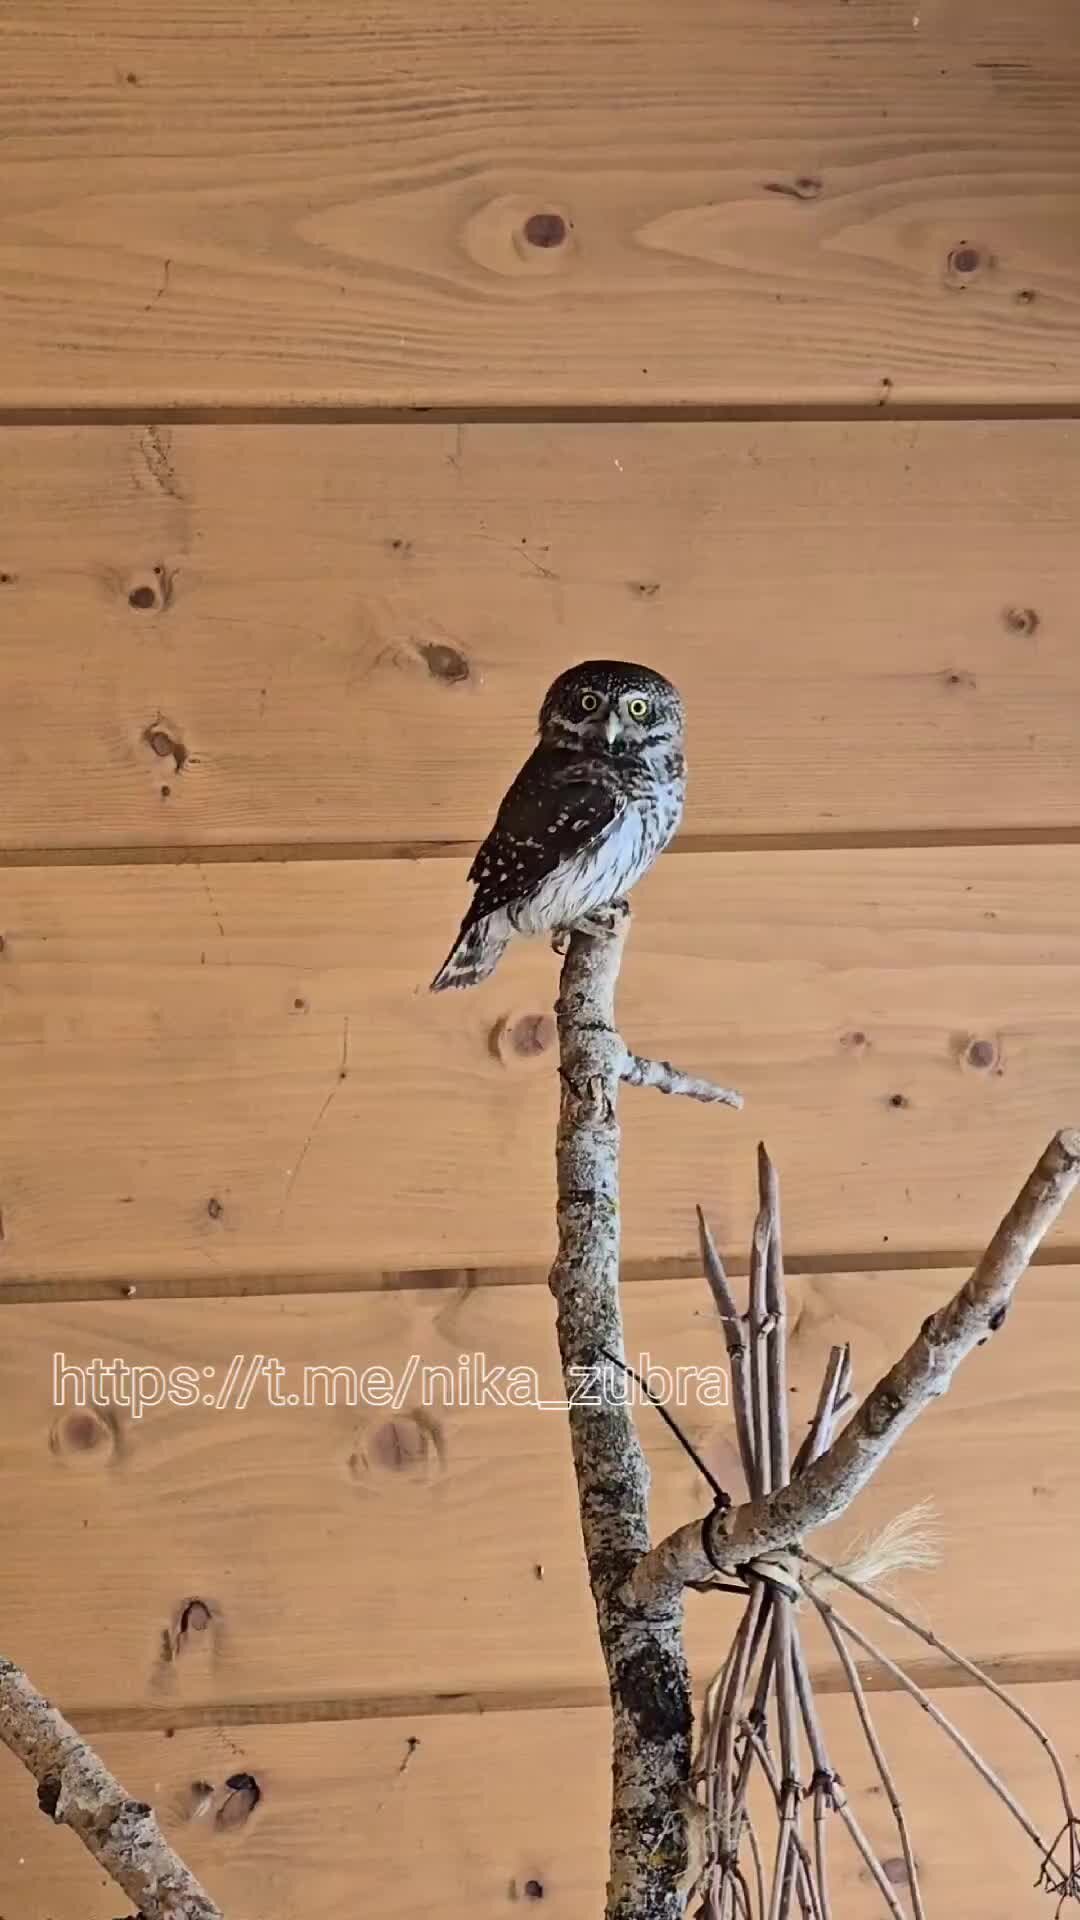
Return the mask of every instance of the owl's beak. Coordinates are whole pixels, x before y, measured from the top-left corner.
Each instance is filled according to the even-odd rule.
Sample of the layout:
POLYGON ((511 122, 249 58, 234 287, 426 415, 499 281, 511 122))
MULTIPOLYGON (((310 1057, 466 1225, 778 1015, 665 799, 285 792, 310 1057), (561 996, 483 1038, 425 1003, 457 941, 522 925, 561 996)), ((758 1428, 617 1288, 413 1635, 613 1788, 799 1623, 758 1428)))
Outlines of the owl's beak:
POLYGON ((604 722, 604 732, 608 744, 612 745, 622 732, 622 724, 619 714, 615 711, 609 711, 604 722))

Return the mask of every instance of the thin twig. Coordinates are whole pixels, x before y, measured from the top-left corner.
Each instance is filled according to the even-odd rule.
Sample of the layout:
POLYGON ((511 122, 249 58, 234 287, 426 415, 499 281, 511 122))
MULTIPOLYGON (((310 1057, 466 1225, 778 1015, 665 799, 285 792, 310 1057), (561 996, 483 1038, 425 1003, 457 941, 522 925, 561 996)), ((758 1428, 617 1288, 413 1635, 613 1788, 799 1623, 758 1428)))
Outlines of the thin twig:
POLYGON ((776 1171, 763 1143, 758 1144, 759 1201, 768 1223, 765 1280, 765 1302, 768 1329, 766 1350, 768 1377, 768 1406, 772 1485, 776 1488, 786 1486, 790 1473, 786 1365, 787 1326, 778 1183, 776 1171))
POLYGON ((1044 1749, 1054 1770, 1068 1824, 1072 1829, 1078 1826, 1078 1817, 1072 1804, 1068 1780, 1058 1750, 1044 1729, 1014 1696, 996 1682, 979 1666, 873 1589, 802 1548, 801 1557, 841 1584, 870 1602, 877 1608, 970 1675, 1025 1725, 1044 1749))
POLYGON ((733 1665, 729 1678, 720 1719, 720 1745, 718 1777, 721 1783, 726 1805, 721 1807, 718 1840, 722 1859, 736 1855, 738 1838, 737 1825, 738 1811, 731 1801, 731 1785, 734 1767, 735 1736, 752 1650, 767 1597, 763 1583, 755 1583, 736 1636, 733 1665))
POLYGON ((850 1369, 850 1348, 846 1345, 832 1347, 818 1400, 807 1434, 796 1454, 792 1469, 793 1477, 803 1472, 806 1466, 819 1456, 831 1442, 835 1421, 842 1406, 842 1387, 845 1368, 850 1369))
MULTIPOLYGON (((779 1804, 781 1797, 781 1783, 766 1740, 754 1727, 747 1727, 747 1735, 751 1750, 764 1773, 775 1801, 779 1804)), ((796 1852, 798 1863, 798 1874, 806 1893, 814 1920, 822 1920, 814 1887, 812 1867, 804 1844, 797 1833, 792 1833, 790 1843, 796 1852)))
POLYGON ((702 1258, 705 1272, 720 1319, 729 1362, 733 1409, 740 1459, 748 1491, 753 1489, 755 1482, 755 1462, 747 1351, 743 1319, 737 1308, 724 1267, 702 1209, 698 1205, 697 1214, 702 1258))
POLYGON ((751 1852, 755 1873, 755 1880, 758 1898, 758 1908, 761 1920, 765 1920, 766 1912, 766 1903, 763 1860, 753 1821, 748 1811, 743 1813, 743 1827, 751 1852))
POLYGON ((769 1225, 767 1210, 762 1207, 756 1216, 751 1249, 748 1323, 751 1406, 756 1474, 750 1489, 752 1499, 757 1500, 769 1494, 773 1487, 771 1441, 768 1429, 767 1408, 768 1387, 766 1281, 768 1253, 769 1225))
POLYGON ((898 1790, 876 1731, 863 1685, 842 1634, 829 1614, 825 1613, 822 1617, 844 1670, 862 1727, 883 1788, 889 1800, 902 1850, 912 1903, 914 1920, 925 1920, 916 1860, 898 1790))
POLYGON ((806 1589, 814 1605, 825 1620, 832 1618, 840 1630, 894 1676, 903 1691, 907 1692, 953 1742, 1006 1807, 1046 1860, 1053 1859, 1053 1851, 1010 1790, 949 1718, 907 1673, 853 1623, 811 1589, 806 1589))
POLYGON ((838 1814, 853 1841, 885 1902, 893 1920, 907 1920, 896 1895, 886 1876, 882 1867, 861 1826, 845 1798, 837 1807, 838 1814))
POLYGON ((819 1902, 824 1920, 830 1920, 831 1908, 826 1860, 825 1815, 827 1811, 838 1812, 846 1796, 829 1756, 813 1696, 812 1686, 800 1639, 796 1632, 793 1647, 794 1672, 801 1712, 814 1767, 812 1786, 813 1801, 815 1874, 819 1902))

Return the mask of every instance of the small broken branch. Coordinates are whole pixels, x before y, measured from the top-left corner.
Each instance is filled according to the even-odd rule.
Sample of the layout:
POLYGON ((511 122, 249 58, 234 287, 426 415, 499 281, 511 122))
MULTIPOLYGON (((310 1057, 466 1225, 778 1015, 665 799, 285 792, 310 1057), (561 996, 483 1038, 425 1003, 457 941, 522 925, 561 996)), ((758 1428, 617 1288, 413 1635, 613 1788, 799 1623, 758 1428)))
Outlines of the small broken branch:
POLYGON ((702 1078, 690 1075, 673 1066, 670 1062, 654 1060, 625 1051, 619 1077, 628 1084, 653 1088, 668 1095, 679 1095, 708 1103, 722 1104, 740 1110, 743 1104, 742 1096, 735 1090, 722 1087, 702 1078))
POLYGON ((223 1914, 166 1841, 150 1805, 132 1799, 78 1733, 50 1703, 34 1689, 26 1675, 11 1662, 0 1657, 0 1738, 38 1782, 38 1805, 55 1823, 67 1825, 136 1907, 140 1920, 223 1920, 223 1914))

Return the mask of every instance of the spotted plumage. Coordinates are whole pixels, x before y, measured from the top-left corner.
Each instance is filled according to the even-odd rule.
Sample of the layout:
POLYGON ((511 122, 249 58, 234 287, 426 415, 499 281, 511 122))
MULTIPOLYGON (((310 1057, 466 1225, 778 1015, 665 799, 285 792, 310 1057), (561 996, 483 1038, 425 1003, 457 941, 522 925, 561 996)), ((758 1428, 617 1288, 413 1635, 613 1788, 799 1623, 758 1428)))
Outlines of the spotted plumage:
POLYGON ((476 889, 453 949, 432 983, 432 990, 473 985, 490 976, 513 934, 561 933, 624 896, 673 837, 681 817, 685 787, 682 703, 672 684, 648 668, 617 661, 591 661, 560 674, 545 697, 539 716, 539 742, 506 794, 491 832, 478 850, 468 876, 476 889))

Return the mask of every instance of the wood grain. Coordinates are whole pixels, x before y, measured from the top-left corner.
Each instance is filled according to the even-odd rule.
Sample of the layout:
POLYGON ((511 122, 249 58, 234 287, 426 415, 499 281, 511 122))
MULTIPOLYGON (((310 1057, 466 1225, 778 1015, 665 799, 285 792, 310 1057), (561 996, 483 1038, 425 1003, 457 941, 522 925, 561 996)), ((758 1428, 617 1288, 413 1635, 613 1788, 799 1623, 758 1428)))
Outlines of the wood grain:
POLYGON ((183 0, 160 22, 132 0, 13 0, 4 13, 3 105, 6 171, 0 242, 2 403, 63 406, 318 402, 399 405, 705 403, 1075 402, 1080 392, 1076 226, 1080 197, 1080 73, 1071 10, 1059 0, 924 0, 914 9, 874 0, 851 9, 838 0, 681 0, 658 13, 651 0, 593 0, 585 19, 568 0, 452 1, 435 16, 423 0, 379 0, 359 17, 346 0, 317 0, 298 31, 288 0, 208 12, 202 0, 183 0))
MULTIPOLYGON (((451 1708, 603 1699, 603 1679, 582 1558, 564 1412, 535 1405, 558 1395, 553 1310, 546 1286, 190 1302, 140 1301, 5 1309, 0 1316, 0 1494, 7 1523, 0 1582, 4 1650, 26 1664, 39 1686, 89 1727, 127 1715, 162 1727, 203 1709, 384 1714, 432 1697, 451 1708), (169 1386, 147 1374, 141 1418, 116 1382, 80 1408, 71 1372, 57 1388, 55 1355, 68 1370, 96 1359, 161 1371, 169 1386), (248 1373, 254 1355, 281 1364, 270 1383, 286 1405, 270 1405, 267 1376, 248 1373), (222 1396, 233 1355, 242 1355, 225 1407, 201 1405, 201 1395, 222 1396), (332 1385, 304 1368, 352 1368, 332 1385), (417 1356, 396 1410, 387 1403, 417 1356), (514 1404, 510 1369, 525 1382, 514 1404)), ((934 1501, 945 1557, 934 1572, 897 1580, 921 1618, 980 1658, 1072 1672, 1080 1469, 1075 1446, 1078 1270, 1034 1272, 1004 1335, 965 1366, 952 1393, 911 1431, 851 1515, 818 1537, 828 1555, 927 1496, 934 1501), (1010 1541, 987 1578, 987 1530, 991 1509, 1010 1541), (1040 1601, 1031 1605, 1031 1565, 1038 1563, 1040 1601)), ((810 1416, 830 1344, 853 1340, 858 1391, 866 1390, 961 1278, 955 1272, 906 1273, 801 1278, 793 1287, 792 1418, 796 1435, 810 1416)), ((625 1290, 629 1350, 639 1368, 722 1368, 724 1352, 703 1280, 641 1283, 625 1290)), ((653 1412, 638 1414, 654 1474, 653 1528, 664 1532, 708 1504, 700 1476, 653 1412)), ((684 1378, 673 1409, 735 1497, 742 1494, 722 1381, 684 1378)), ((690 1595, 690 1651, 702 1685, 726 1646, 735 1601, 690 1595)), ((939 1672, 941 1663, 885 1623, 888 1645, 939 1672)), ((823 1639, 808 1633, 818 1669, 834 1667, 823 1639)))
MULTIPOLYGON (((373 1726, 262 1726, 160 1735, 112 1735, 100 1742, 104 1757, 130 1789, 156 1802, 173 1840, 234 1920, 307 1920, 316 1887, 321 1920, 350 1920, 359 1907, 375 1906, 389 1920, 452 1920, 464 1910, 488 1920, 533 1901, 570 1920, 599 1908, 606 1871, 607 1715, 599 1711, 486 1714, 481 1721, 409 1718, 373 1726), (235 1793, 226 1782, 247 1772, 262 1786, 263 1796, 250 1818, 235 1825, 235 1793)), ((1047 1900, 1031 1887, 1038 1860, 961 1758, 909 1702, 881 1701, 877 1725, 899 1775, 929 1910, 965 1920, 1039 1920, 1047 1900)), ((111 1920, 118 1906, 75 1841, 40 1818, 26 1778, 3 1751, 0 1778, 8 1816, 0 1843, 0 1880, 22 1920, 52 1920, 59 1913, 111 1920)), ((1053 1822, 1048 1769, 1033 1740, 1014 1738, 993 1701, 948 1695, 943 1702, 1000 1767, 1013 1790, 1039 1820, 1053 1822)), ((866 1831, 887 1861, 898 1857, 894 1828, 845 1702, 823 1702, 826 1737, 866 1831)), ((1023 1687, 1022 1704, 1042 1719, 1074 1764, 1080 1687, 1023 1687)), ((836 1914, 844 1919, 877 1911, 857 1857, 838 1833, 831 1836, 836 1914)))
POLYGON ((36 429, 0 433, 0 616, 0 838, 5 849, 340 844, 371 848, 478 840, 531 741, 543 689, 570 661, 598 654, 640 659, 665 671, 683 688, 690 718, 691 786, 685 833, 697 837, 1080 829, 1074 769, 1080 748, 1080 672, 1072 629, 1080 585, 1080 425, 1031 422, 1011 425, 805 425, 36 429))
MULTIPOLYGON (((264 1275, 542 1265, 551 1257, 554 1074, 549 1016, 558 968, 544 943, 522 943, 484 988, 465 995, 428 995, 465 898, 463 866, 443 861, 7 870, 0 877, 0 1038, 17 1096, 0 1110, 0 1282, 219 1278, 224 1287, 264 1275)), ((937 1262, 982 1246, 1053 1130, 1075 1120, 1080 1069, 1080 848, 1024 847, 682 856, 661 863, 643 885, 623 978, 621 1022, 633 1046, 742 1088, 748 1104, 742 1116, 629 1089, 624 1095, 624 1250, 629 1260, 686 1259, 694 1248, 693 1203, 707 1202, 724 1250, 744 1257, 752 1224, 755 1140, 766 1137, 784 1179, 789 1254, 847 1265, 930 1251, 937 1262)), ((1080 1219, 1069 1211, 1055 1233, 1059 1248, 1080 1243, 1080 1219)))

